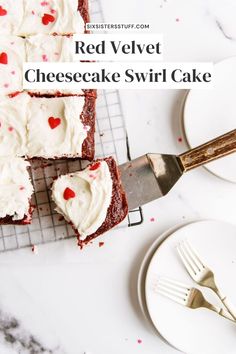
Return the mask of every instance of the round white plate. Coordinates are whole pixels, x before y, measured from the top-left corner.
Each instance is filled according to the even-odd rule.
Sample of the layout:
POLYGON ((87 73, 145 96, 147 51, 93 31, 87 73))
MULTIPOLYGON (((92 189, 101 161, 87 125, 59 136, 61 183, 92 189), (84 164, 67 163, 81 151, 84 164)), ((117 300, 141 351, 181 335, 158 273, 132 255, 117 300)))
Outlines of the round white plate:
MULTIPOLYGON (((180 305, 159 294, 155 291, 157 278, 161 276, 167 276, 191 286, 196 286, 185 270, 177 254, 176 247, 181 240, 187 239, 198 252, 203 260, 214 272, 216 276, 216 280, 222 291, 236 304, 236 289, 235 285, 236 269, 236 227, 232 225, 216 221, 202 221, 189 224, 177 230, 163 241, 156 251, 149 265, 146 276, 145 290, 147 307, 152 321, 156 329, 166 341, 176 348, 188 354, 220 354, 224 353, 231 354, 235 353, 236 343, 236 325, 232 322, 221 317, 217 314, 206 309, 199 309, 193 310, 180 305)), ((204 294, 209 301, 215 305, 222 305, 212 290, 201 288, 204 294)))
MULTIPOLYGON (((215 88, 203 90, 190 90, 186 98, 183 113, 183 125, 188 144, 192 148, 236 128, 236 57, 232 57, 215 64, 214 69, 215 80, 214 87, 215 88)), ((215 161, 206 165, 206 168, 213 173, 218 176, 229 181, 236 183, 236 153, 215 161)))

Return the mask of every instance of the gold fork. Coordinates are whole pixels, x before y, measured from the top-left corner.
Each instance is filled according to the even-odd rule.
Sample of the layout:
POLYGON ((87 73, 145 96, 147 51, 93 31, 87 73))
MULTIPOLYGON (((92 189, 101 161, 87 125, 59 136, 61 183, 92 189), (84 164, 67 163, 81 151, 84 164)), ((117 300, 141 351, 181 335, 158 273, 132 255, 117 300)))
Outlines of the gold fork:
POLYGON ((177 251, 187 271, 193 280, 198 284, 205 287, 209 288, 215 292, 220 299, 231 316, 236 320, 236 313, 232 306, 228 301, 226 296, 223 295, 216 284, 214 274, 211 269, 208 268, 201 260, 194 249, 190 245, 187 241, 182 241, 177 247, 177 251))
POLYGON ((155 288, 154 286, 154 291, 174 301, 191 309, 206 308, 217 313, 221 316, 231 321, 236 322, 232 318, 229 313, 222 308, 217 307, 208 302, 204 297, 200 290, 193 287, 188 287, 187 285, 166 277, 161 277, 157 282, 155 288))

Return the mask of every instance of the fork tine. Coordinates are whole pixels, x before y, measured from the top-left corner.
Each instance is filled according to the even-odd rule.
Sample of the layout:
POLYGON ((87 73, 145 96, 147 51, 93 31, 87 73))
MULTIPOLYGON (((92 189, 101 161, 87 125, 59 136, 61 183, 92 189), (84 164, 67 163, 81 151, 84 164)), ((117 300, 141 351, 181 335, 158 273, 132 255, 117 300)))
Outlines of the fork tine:
POLYGON ((192 268, 193 268, 195 273, 196 273, 200 270, 193 257, 192 258, 192 254, 189 252, 185 242, 183 240, 182 245, 182 249, 184 250, 186 258, 190 261, 188 262, 191 262, 192 268))
POLYGON ((157 289, 161 289, 160 290, 168 292, 168 293, 173 295, 177 297, 182 299, 186 299, 188 295, 188 291, 183 291, 181 292, 177 289, 173 287, 160 283, 158 287, 157 288, 157 289))
POLYGON ((166 277, 162 277, 157 281, 156 292, 163 295, 176 302, 183 305, 186 305, 190 290, 185 284, 176 281, 170 278, 166 277))
POLYGON ((180 282, 172 279, 168 277, 160 277, 158 281, 159 284, 161 284, 173 287, 177 289, 179 291, 185 292, 190 289, 187 285, 180 282))
POLYGON ((194 257, 196 263, 198 263, 199 267, 202 268, 206 268, 206 267, 199 257, 198 254, 197 254, 195 249, 191 246, 187 240, 184 241, 186 242, 184 242, 190 254, 191 252, 192 256, 193 257, 194 257))
POLYGON ((186 305, 186 301, 182 299, 175 296, 173 296, 167 292, 165 291, 163 291, 159 289, 157 292, 159 293, 157 294, 159 294, 166 297, 167 298, 179 304, 187 306, 186 305))
POLYGON ((192 267, 192 262, 190 262, 188 256, 187 258, 186 253, 182 246, 182 244, 179 244, 177 247, 177 251, 186 269, 192 278, 193 277, 194 277, 196 273, 196 272, 193 266, 192 267))
POLYGON ((199 263, 194 254, 192 251, 191 247, 190 246, 187 242, 186 240, 182 242, 182 246, 184 249, 186 253, 186 257, 187 255, 191 260, 195 268, 195 271, 196 273, 202 270, 202 266, 201 263, 199 263))

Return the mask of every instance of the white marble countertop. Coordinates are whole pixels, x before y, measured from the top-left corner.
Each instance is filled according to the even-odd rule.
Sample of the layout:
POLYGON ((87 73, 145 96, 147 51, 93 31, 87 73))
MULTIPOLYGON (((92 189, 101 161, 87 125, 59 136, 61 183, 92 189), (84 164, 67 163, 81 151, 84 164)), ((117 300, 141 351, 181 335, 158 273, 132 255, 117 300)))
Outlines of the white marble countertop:
MULTIPOLYGON (((104 247, 98 248, 98 240, 81 252, 72 239, 38 247, 38 254, 34 254, 28 249, 0 255, 0 354, 19 353, 111 354, 156 353, 169 354, 177 352, 155 335, 144 319, 139 308, 136 291, 136 283, 139 266, 146 251, 153 241, 165 230, 177 224, 199 218, 213 218, 235 223, 235 205, 236 185, 223 181, 201 168, 184 176, 167 197, 151 203, 143 208, 145 220, 141 226, 116 230, 100 238, 105 242, 104 247), (153 217, 155 222, 149 221, 153 217)), ((236 30, 235 21, 236 3, 232 0, 109 0, 102 0, 106 22, 147 22, 151 24, 151 31, 165 34, 165 61, 216 61, 236 54, 236 30)), ((128 128, 132 157, 148 152, 180 153, 186 148, 185 143, 177 141, 181 134, 180 121, 181 105, 185 91, 140 91, 121 91, 123 108, 128 128)))

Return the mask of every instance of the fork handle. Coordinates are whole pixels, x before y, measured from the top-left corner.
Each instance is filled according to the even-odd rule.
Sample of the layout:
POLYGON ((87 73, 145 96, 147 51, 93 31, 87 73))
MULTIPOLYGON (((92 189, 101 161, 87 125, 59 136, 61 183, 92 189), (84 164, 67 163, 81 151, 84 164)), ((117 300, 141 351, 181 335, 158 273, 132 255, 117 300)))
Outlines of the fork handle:
POLYGON ((208 306, 205 307, 217 313, 221 316, 235 323, 236 323, 235 319, 233 318, 232 317, 228 311, 226 311, 222 308, 214 306, 213 305, 208 303, 208 306))
POLYGON ((215 291, 215 292, 220 299, 221 301, 224 305, 227 310, 227 311, 234 319, 235 321, 236 319, 236 311, 234 307, 227 298, 226 296, 222 295, 220 291, 219 291, 217 287, 215 291))
POLYGON ((182 165, 183 171, 185 172, 214 160, 232 153, 236 151, 236 129, 210 141, 191 150, 186 152, 179 156, 179 159, 182 165))

